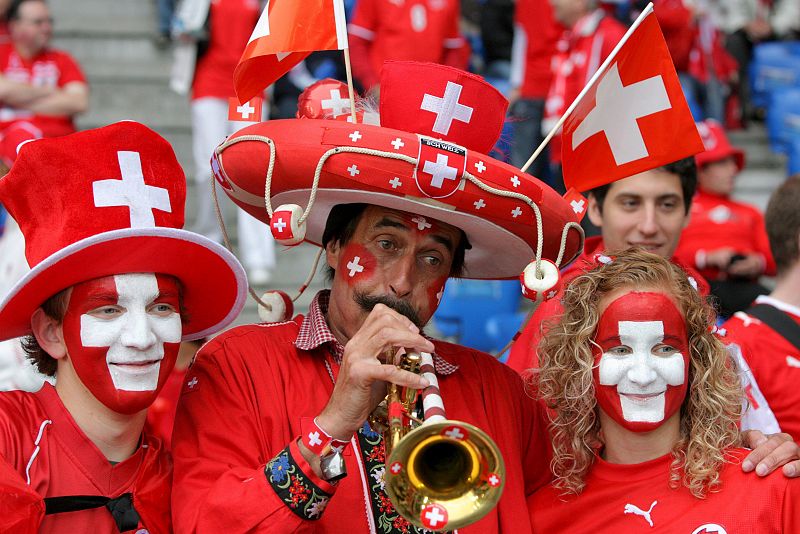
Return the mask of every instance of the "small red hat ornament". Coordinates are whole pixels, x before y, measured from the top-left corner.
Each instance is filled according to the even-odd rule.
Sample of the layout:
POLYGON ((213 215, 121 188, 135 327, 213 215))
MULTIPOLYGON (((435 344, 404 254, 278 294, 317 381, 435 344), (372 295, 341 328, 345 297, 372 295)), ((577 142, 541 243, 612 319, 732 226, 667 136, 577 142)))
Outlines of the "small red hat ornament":
MULTIPOLYGON (((382 73, 380 115, 381 125, 306 118, 270 121, 247 127, 228 138, 215 150, 215 175, 231 199, 247 212, 271 225, 292 234, 288 243, 307 241, 319 245, 330 209, 337 204, 366 203, 409 212, 456 226, 465 232, 472 247, 465 254, 465 279, 516 279, 532 260, 547 258, 557 265, 571 261, 582 250, 583 236, 572 208, 558 193, 534 177, 486 155, 498 139, 504 122, 507 100, 480 77, 443 65, 397 61, 385 63, 382 73)), ((531 289, 546 296, 546 288, 532 281, 531 289)), ((310 116, 303 110, 317 107, 306 103, 301 106, 301 117, 310 116)), ((332 87, 321 83, 329 95, 332 87)), ((558 283, 548 274, 547 283, 558 283)))
POLYGON ((31 269, 0 302, 0 339, 19 337, 30 333, 30 316, 44 301, 65 289, 82 282, 106 276, 138 272, 169 274, 181 281, 185 308, 190 312, 183 330, 183 340, 200 339, 218 331, 234 320, 245 304, 246 280, 243 268, 230 252, 207 238, 183 229, 186 186, 184 174, 169 143, 149 128, 132 121, 123 121, 108 126, 61 137, 31 141, 22 145, 12 170, 0 180, 0 201, 16 221, 25 237, 25 254, 31 269))
POLYGON ((715 120, 710 119, 696 124, 706 151, 696 154, 695 159, 698 167, 713 163, 732 156, 740 172, 744 167, 745 159, 743 150, 732 145, 728 139, 723 126, 715 120))

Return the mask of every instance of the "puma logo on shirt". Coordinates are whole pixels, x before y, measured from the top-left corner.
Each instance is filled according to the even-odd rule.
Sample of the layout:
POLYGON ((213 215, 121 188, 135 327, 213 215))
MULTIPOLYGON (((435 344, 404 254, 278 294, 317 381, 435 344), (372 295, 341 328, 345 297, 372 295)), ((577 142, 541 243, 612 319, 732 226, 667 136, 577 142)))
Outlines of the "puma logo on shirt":
POLYGON ((648 523, 653 528, 654 524, 651 517, 651 513, 658 501, 653 501, 648 510, 644 511, 636 506, 631 504, 625 504, 624 514, 632 514, 642 516, 648 523))

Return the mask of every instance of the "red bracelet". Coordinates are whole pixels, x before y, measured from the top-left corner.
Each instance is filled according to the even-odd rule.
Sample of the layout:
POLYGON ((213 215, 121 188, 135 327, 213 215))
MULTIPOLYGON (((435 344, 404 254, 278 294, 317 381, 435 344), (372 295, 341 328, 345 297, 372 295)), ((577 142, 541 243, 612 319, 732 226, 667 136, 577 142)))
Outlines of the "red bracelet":
POLYGON ((349 442, 347 441, 336 440, 318 425, 315 418, 305 417, 301 419, 301 439, 303 444, 316 456, 321 456, 327 453, 331 449, 336 449, 342 452, 349 442))

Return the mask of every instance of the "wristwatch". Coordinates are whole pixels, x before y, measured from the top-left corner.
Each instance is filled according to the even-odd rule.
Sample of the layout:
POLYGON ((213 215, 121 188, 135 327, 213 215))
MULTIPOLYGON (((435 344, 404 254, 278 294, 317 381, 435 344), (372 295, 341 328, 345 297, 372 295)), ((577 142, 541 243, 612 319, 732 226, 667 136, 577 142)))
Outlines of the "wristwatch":
POLYGON ((343 454, 343 448, 337 447, 330 447, 329 450, 320 457, 321 478, 327 482, 334 483, 347 475, 346 465, 343 454))

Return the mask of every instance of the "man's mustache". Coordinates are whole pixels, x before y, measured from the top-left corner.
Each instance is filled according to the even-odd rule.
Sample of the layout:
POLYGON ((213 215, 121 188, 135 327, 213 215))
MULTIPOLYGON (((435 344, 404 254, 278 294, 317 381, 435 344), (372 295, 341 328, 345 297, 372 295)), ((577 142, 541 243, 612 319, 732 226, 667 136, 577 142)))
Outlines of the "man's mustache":
POLYGON ((390 295, 370 295, 356 291, 354 295, 355 302, 367 313, 371 312, 377 304, 382 304, 390 308, 411 320, 418 328, 422 329, 423 325, 421 320, 416 310, 406 301, 390 295))

